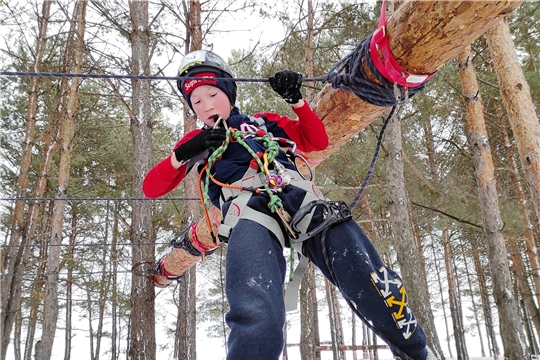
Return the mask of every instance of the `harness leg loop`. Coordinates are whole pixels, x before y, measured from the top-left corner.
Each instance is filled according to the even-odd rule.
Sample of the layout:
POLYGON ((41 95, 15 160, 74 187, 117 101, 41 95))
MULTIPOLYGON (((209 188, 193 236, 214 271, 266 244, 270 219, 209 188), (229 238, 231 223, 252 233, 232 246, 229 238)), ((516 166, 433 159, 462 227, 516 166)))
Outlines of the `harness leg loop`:
POLYGON ((352 218, 352 214, 350 209, 346 203, 342 201, 313 200, 309 203, 298 210, 290 221, 290 227, 293 231, 290 240, 294 243, 300 243, 318 234, 332 225, 346 221, 352 218), (301 231, 299 228, 299 224, 307 215, 312 213, 318 205, 324 206, 323 213, 323 221, 315 228, 309 231, 301 231))

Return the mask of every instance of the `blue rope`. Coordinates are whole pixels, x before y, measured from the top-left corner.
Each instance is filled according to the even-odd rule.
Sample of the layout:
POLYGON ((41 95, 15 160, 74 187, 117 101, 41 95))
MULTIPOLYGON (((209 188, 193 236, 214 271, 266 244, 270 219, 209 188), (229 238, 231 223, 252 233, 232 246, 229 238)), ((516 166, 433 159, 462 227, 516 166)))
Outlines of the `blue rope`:
MULTIPOLYGON (((200 80, 205 78, 195 77, 184 77, 148 75, 126 75, 104 74, 78 73, 39 72, 9 71, 1 71, 0 75, 9 76, 47 77, 52 78, 87 78, 110 79, 126 79, 149 80, 161 80, 176 81, 182 79, 196 79, 200 80)), ((242 82, 269 82, 268 78, 218 78, 220 77, 214 79, 229 81, 242 82)), ((324 77, 319 77, 315 78, 304 78, 302 82, 319 82, 323 81, 324 77)))
MULTIPOLYGON (((313 78, 304 78, 302 82, 315 82, 330 83, 333 88, 340 89, 351 92, 367 103, 384 107, 390 107, 404 102, 425 88, 425 84, 409 89, 405 94, 402 87, 392 83, 382 76, 376 68, 371 58, 369 46, 373 33, 362 40, 354 51, 337 62, 325 76, 313 78), (372 82, 368 77, 364 68, 364 61, 371 73, 379 83, 372 82)), ((9 76, 25 76, 59 78, 68 77, 110 79, 164 80, 178 80, 182 78, 175 76, 137 75, 126 75, 104 74, 40 72, 2 71, 0 75, 9 76)), ((268 78, 217 78, 223 80, 239 82, 268 82, 268 78)), ((181 79, 202 79, 193 77, 184 77, 181 79)))
POLYGON ((395 85, 382 76, 375 67, 371 58, 369 47, 372 34, 361 41, 353 53, 346 56, 334 65, 323 79, 323 82, 331 83, 333 88, 340 89, 353 93, 364 101, 376 106, 388 107, 405 102, 407 99, 424 90, 425 84, 417 87, 408 89, 408 93, 404 93, 401 86, 395 85), (370 81, 364 69, 364 61, 373 75, 382 85, 370 81))
POLYGON ((379 133, 378 137, 375 151, 371 161, 370 166, 366 175, 355 197, 349 205, 351 209, 356 205, 364 191, 367 186, 373 171, 382 143, 382 139, 386 128, 390 120, 393 116, 396 110, 396 106, 394 106, 384 122, 382 127, 379 133))

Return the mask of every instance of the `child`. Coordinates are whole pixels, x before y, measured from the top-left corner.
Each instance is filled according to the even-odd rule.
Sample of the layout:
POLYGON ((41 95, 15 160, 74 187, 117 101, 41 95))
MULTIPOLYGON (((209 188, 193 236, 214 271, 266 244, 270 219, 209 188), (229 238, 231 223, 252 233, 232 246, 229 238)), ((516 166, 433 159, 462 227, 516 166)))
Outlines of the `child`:
MULTIPOLYGON (((213 204, 220 209, 223 219, 219 229, 219 239, 228 242, 226 269, 226 294, 230 308, 225 320, 230 328, 227 359, 279 359, 284 343, 285 310, 283 288, 286 270, 283 248, 290 246, 290 240, 296 242, 294 248, 311 260, 338 289, 363 321, 388 343, 395 355, 401 358, 418 360, 435 359, 426 346, 425 334, 406 302, 406 295, 400 277, 384 265, 370 241, 352 218, 344 203, 327 201, 312 182, 303 178, 282 149, 268 151, 275 143, 267 137, 284 139, 287 144, 295 143, 298 149, 305 152, 324 150, 329 142, 323 123, 301 96, 302 74, 282 70, 269 79, 270 85, 292 108, 298 120, 268 112, 248 117, 235 108, 236 86, 228 65, 215 53, 202 50, 187 54, 180 66, 178 88, 186 102, 204 124, 203 128, 190 131, 176 145, 170 156, 158 163, 146 176, 143 185, 144 194, 151 199, 162 196, 175 188, 197 162, 207 163, 210 157, 212 179, 208 184, 208 195, 213 204), (240 130, 243 138, 233 140, 225 128, 240 130), (222 150, 218 161, 210 156, 215 149, 222 150)), ((165 278, 170 273, 162 269, 165 278)))

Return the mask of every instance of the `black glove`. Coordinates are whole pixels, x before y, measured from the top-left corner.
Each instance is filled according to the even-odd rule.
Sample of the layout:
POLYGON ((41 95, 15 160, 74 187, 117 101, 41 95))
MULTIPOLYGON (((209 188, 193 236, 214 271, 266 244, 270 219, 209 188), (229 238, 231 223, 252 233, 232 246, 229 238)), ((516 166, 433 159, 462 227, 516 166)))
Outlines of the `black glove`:
POLYGON ((300 90, 302 83, 303 75, 299 73, 287 70, 277 72, 274 76, 269 78, 269 82, 273 90, 281 96, 287 103, 292 104, 296 104, 302 99, 302 95, 300 90))
POLYGON ((176 159, 180 162, 187 161, 192 158, 193 158, 206 150, 212 148, 216 148, 221 146, 226 137, 226 131, 222 126, 217 128, 212 128, 204 130, 186 142, 178 146, 174 151, 176 159))

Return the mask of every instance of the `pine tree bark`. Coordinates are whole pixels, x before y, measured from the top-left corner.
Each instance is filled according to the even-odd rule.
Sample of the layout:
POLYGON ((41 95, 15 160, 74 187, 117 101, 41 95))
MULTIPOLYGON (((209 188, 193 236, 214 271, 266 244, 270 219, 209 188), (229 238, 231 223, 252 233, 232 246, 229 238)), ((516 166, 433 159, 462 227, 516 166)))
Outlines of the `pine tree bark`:
MULTIPOLYGON (((46 267, 45 297, 43 311, 43 328, 40 343, 40 351, 36 355, 36 360, 47 360, 51 357, 57 325, 59 311, 58 294, 58 286, 60 266, 60 244, 63 237, 62 233, 64 220, 64 213, 66 205, 67 190, 69 182, 75 125, 77 117, 77 109, 79 98, 79 87, 81 82, 81 78, 73 78, 70 83, 66 101, 66 109, 62 119, 60 135, 61 149, 56 197, 61 200, 56 200, 54 204, 50 239, 46 267)), ((82 73, 82 69, 84 46, 84 37, 86 26, 86 1, 78 1, 75 7, 74 28, 70 35, 73 55, 69 58, 72 63, 71 73, 82 73)))
POLYGON ((485 271, 487 271, 480 260, 480 253, 484 251, 484 247, 478 244, 477 236, 472 235, 470 241, 472 245, 472 254, 475 272, 478 279, 479 289, 481 297, 481 308, 483 309, 483 313, 490 352, 490 356, 496 356, 500 355, 499 346, 497 340, 493 317, 491 310, 493 307, 491 304, 487 287, 488 282, 485 271))
POLYGON ((119 230, 119 216, 120 202, 114 202, 114 214, 112 235, 111 248, 111 264, 112 280, 111 303, 111 359, 116 360, 118 351, 117 347, 118 335, 118 329, 117 325, 118 319, 118 290, 117 286, 118 262, 118 251, 117 246, 119 230))
POLYGON ((337 350, 338 350, 340 360, 341 359, 345 359, 345 353, 343 349, 344 341, 343 329, 340 308, 337 295, 337 291, 335 287, 331 283, 329 287, 330 289, 330 295, 333 306, 332 307, 334 315, 334 326, 336 337, 337 350))
MULTIPOLYGON (((30 308, 27 325, 26 332, 26 344, 28 344, 25 349, 23 360, 29 360, 33 359, 32 343, 34 344, 35 335, 36 331, 39 310, 38 309, 43 296, 42 290, 43 282, 41 279, 36 279, 33 283, 31 292, 32 300, 30 304, 30 308)), ((40 271, 41 273, 44 271, 40 271)))
POLYGON ((417 260, 420 252, 413 235, 409 212, 409 201, 407 192, 405 188, 401 126, 398 115, 394 115, 388 125, 385 137, 385 143, 389 154, 386 163, 386 170, 388 178, 387 191, 389 199, 389 207, 393 238, 401 273, 407 292, 407 302, 411 307, 417 319, 422 326, 426 334, 429 346, 435 353, 442 354, 440 345, 435 326, 426 279, 423 275, 425 272, 417 260))
MULTIPOLYGON (((400 5, 389 19, 386 29, 389 39, 391 52, 399 65, 406 71, 413 74, 428 74, 435 71, 451 59, 455 58, 460 51, 492 26, 502 17, 517 8, 524 0, 488 1, 421 1, 409 0, 400 5)), ((339 149, 356 134, 364 129, 384 112, 385 108, 366 103, 351 93, 340 90, 332 89, 330 85, 326 85, 313 102, 313 108, 325 124, 329 137, 330 146, 326 150, 309 155, 314 162, 320 162, 339 149)))
POLYGON ((483 108, 473 65, 470 47, 469 45, 458 56, 459 67, 463 94, 465 100, 466 118, 468 125, 468 140, 473 153, 473 156, 478 193, 483 222, 482 226, 487 245, 489 264, 493 281, 493 294, 498 309, 500 326, 504 331, 502 338, 505 354, 511 360, 525 359, 530 356, 524 346, 525 342, 522 323, 511 292, 512 282, 507 260, 508 255, 505 246, 506 240, 502 231, 503 223, 500 215, 493 164, 483 113, 483 108))
MULTIPOLYGON (((475 298, 476 290, 472 280, 472 275, 470 269, 468 265, 467 256, 464 255, 463 258, 464 269, 466 274, 468 289, 471 299, 472 310, 474 315, 476 328, 477 328, 480 347, 482 357, 485 357, 485 349, 481 327, 481 322, 479 317, 481 313, 475 298)), ((459 246, 463 249, 467 248, 464 240, 461 236, 459 239, 459 246)))
MULTIPOLYGON (((69 237, 69 245, 66 255, 66 265, 67 271, 66 280, 66 286, 65 293, 66 291, 65 312, 65 333, 64 337, 65 341, 64 348, 64 360, 71 360, 72 338, 72 329, 73 301, 73 270, 75 266, 74 259, 74 247, 76 236, 76 231, 73 230, 69 237)), ((78 218, 77 214, 76 205, 74 203, 71 218, 71 224, 72 230, 76 228, 78 218)))
POLYGON ((300 289, 300 321, 301 325, 300 344, 300 350, 301 358, 307 360, 313 360, 320 359, 320 352, 318 348, 320 345, 317 300, 316 293, 315 270, 314 265, 310 262, 306 271, 303 277, 300 289))
MULTIPOLYGON (((178 359, 187 360, 196 360, 196 264, 187 270, 180 281, 179 292, 179 303, 177 317, 176 349, 175 353, 178 359)), ((201 49, 203 38, 201 24, 201 5, 199 0, 190 0, 186 15, 186 39, 185 54, 201 49)), ((198 185, 198 172, 192 171, 183 182, 186 197, 191 198, 199 198, 198 185)), ((200 217, 200 203, 192 201, 187 203, 187 211, 185 215, 185 221, 189 224, 200 217)), ((184 129, 190 130, 196 128, 196 118, 190 111, 186 103, 184 106, 184 129)))
POLYGON ((507 20, 502 19, 485 34, 491 52, 494 68, 498 78, 501 93, 520 156, 521 162, 530 191, 537 218, 540 222, 540 124, 533 104, 529 86, 524 76, 511 35, 507 20))
POLYGON ((332 347, 333 359, 337 360, 339 359, 343 359, 342 353, 339 348, 337 323, 335 307, 337 305, 334 301, 334 297, 332 296, 332 292, 334 288, 332 284, 327 278, 324 279, 325 285, 326 299, 327 301, 330 326, 331 339, 332 347))
MULTIPOLYGON (((317 301, 315 275, 315 269, 312 263, 310 262, 305 274, 302 279, 300 290, 300 320, 301 324, 300 335, 300 349, 301 359, 310 360, 320 359, 320 353, 319 348, 320 344, 317 301)), ((308 0, 307 5, 308 9, 307 14, 307 24, 305 46, 306 70, 306 76, 310 77, 314 76, 313 48, 314 26, 314 14, 312 0, 308 0)), ((306 88, 306 99, 309 103, 314 95, 314 90, 311 88, 306 88)))
POLYGON ((454 337, 458 360, 468 360, 468 357, 465 338, 465 328, 464 330, 459 291, 455 279, 455 275, 453 263, 453 254, 450 241, 448 234, 448 229, 444 229, 443 232, 442 239, 444 251, 444 255, 447 278, 450 309, 454 333, 453 336, 454 337))
POLYGON ((540 260, 538 256, 538 249, 536 245, 533 229, 533 224, 531 218, 531 212, 529 208, 528 203, 520 173, 516 159, 517 155, 515 149, 510 140, 504 118, 497 112, 500 132, 504 146, 507 163, 510 170, 509 172, 510 182, 513 186, 514 193, 516 200, 520 205, 519 210, 521 219, 524 225, 523 236, 525 239, 526 248, 532 275, 532 280, 534 285, 536 301, 540 301, 540 260))
POLYGON ((508 173, 510 182, 513 186, 514 193, 516 200, 520 206, 520 216, 525 226, 523 232, 523 236, 530 268, 530 276, 525 264, 526 260, 524 255, 521 251, 517 239, 513 238, 508 238, 508 250, 511 257, 517 282, 521 296, 522 302, 526 308, 524 310, 529 316, 525 318, 525 329, 529 338, 530 323, 532 323, 537 333, 540 333, 540 312, 535 301, 539 299, 538 292, 540 288, 539 267, 537 248, 535 242, 530 215, 522 185, 522 181, 518 178, 519 172, 517 164, 514 149, 509 139, 506 124, 497 111, 501 140, 504 145, 506 160, 509 169, 508 173), (533 289, 529 285, 529 275, 532 279, 533 289))
MULTIPOLYGON (((517 282, 517 286, 519 290, 520 297, 518 297, 526 308, 526 313, 528 313, 537 333, 540 333, 540 314, 533 297, 527 278, 527 272, 523 263, 518 243, 515 238, 508 238, 508 251, 513 263, 515 276, 515 281, 517 282)), ((523 329, 527 330, 527 323, 524 323, 525 328, 523 329)))
MULTIPOLYGON (((19 174, 16 189, 16 197, 26 197, 29 181, 29 176, 36 132, 36 118, 38 103, 38 90, 40 77, 33 77, 29 81, 28 103, 25 124, 25 130, 19 174)), ((0 298, 0 359, 5 360, 15 315, 19 309, 22 276, 2 276, 0 280, 1 293, 0 298)), ((25 202, 17 201, 14 206, 8 250, 3 252, 0 266, 2 271, 9 274, 21 273, 21 255, 17 247, 20 243, 22 234, 26 228, 25 202)), ((47 39, 47 31, 50 14, 51 2, 43 1, 40 18, 38 20, 39 33, 36 42, 35 58, 32 67, 32 71, 38 72, 42 70, 42 65, 47 39)))
MULTIPOLYGON (((133 141, 132 197, 137 198, 143 198, 142 187, 142 182, 152 165, 152 116, 153 112, 150 94, 150 81, 132 79, 131 130, 133 141)), ((154 360, 156 356, 155 317, 155 294, 153 281, 149 277, 133 275, 131 285, 130 341, 128 355, 132 360, 154 360)), ((132 75, 150 75, 150 33, 147 0, 129 1, 131 26, 130 40, 132 53, 131 70, 132 75)), ((155 242, 155 236, 152 221, 152 205, 150 201, 133 200, 132 205, 132 218, 130 232, 130 236, 132 243, 132 266, 139 269, 141 264, 154 263, 154 246, 147 245, 155 242)))

